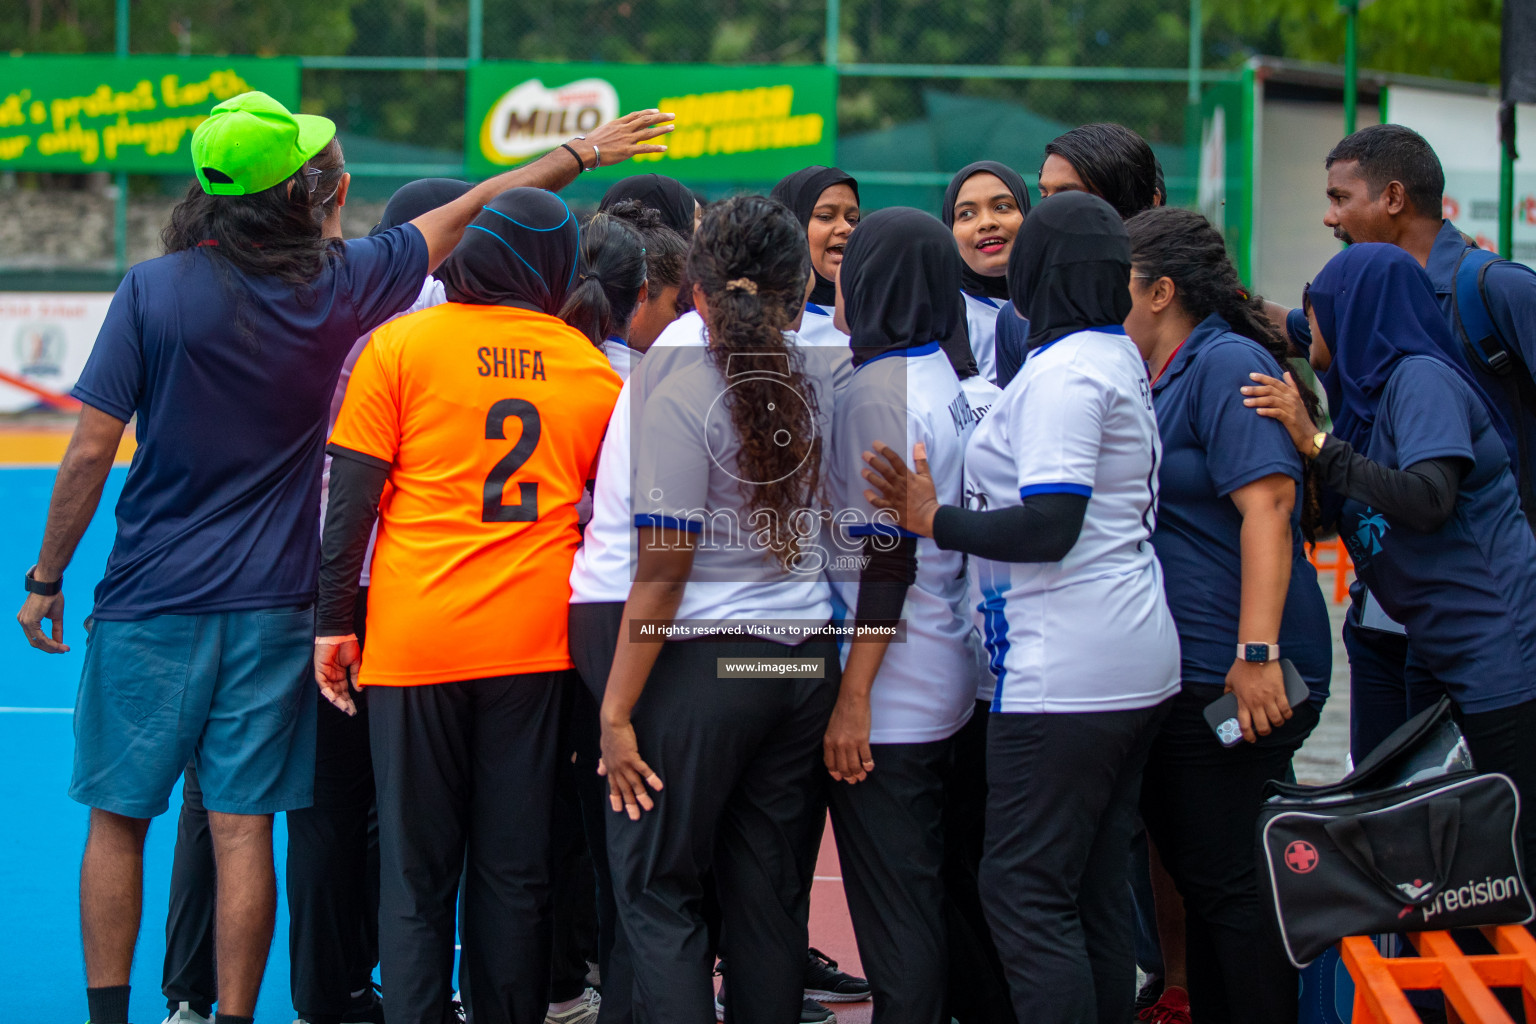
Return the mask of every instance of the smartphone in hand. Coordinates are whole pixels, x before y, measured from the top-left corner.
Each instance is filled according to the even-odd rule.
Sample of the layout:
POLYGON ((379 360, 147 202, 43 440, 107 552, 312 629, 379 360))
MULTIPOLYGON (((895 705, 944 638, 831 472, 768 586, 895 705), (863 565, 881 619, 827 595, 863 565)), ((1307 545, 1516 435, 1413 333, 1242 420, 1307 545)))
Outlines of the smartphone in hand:
MULTIPOLYGON (((1238 718, 1238 701, 1236 693, 1230 691, 1207 706, 1203 713, 1208 724, 1224 747, 1233 747, 1244 741, 1238 718)), ((1279 662, 1283 675, 1287 702, 1294 709, 1310 698, 1310 690, 1290 659, 1281 658, 1279 662)))

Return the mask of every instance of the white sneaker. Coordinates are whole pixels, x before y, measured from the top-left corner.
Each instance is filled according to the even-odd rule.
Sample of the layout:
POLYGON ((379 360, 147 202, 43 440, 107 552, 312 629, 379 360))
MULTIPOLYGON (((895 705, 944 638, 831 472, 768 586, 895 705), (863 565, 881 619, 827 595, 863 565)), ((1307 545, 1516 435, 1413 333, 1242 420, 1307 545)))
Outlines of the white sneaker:
POLYGON ((594 989, 588 986, 576 1005, 567 1010, 557 1013, 547 1013, 544 1024, 596 1024, 602 996, 594 989))
POLYGON ((212 1018, 204 1016, 192 1010, 188 1002, 183 1001, 179 1003, 178 1009, 168 1015, 161 1024, 212 1024, 212 1018))

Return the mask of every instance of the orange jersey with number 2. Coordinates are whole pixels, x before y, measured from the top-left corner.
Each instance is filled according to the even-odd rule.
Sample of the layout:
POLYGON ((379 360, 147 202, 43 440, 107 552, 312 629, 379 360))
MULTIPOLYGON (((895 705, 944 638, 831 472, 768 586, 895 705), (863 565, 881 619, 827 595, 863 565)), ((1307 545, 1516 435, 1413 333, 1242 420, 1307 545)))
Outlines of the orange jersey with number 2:
POLYGON ((621 383, 604 356, 585 336, 556 318, 521 308, 447 303, 401 318, 377 330, 356 364, 331 443, 390 466, 381 507, 367 612, 367 646, 361 675, 363 685, 418 685, 570 668, 566 629, 570 570, 579 539, 575 506, 590 476, 621 383))

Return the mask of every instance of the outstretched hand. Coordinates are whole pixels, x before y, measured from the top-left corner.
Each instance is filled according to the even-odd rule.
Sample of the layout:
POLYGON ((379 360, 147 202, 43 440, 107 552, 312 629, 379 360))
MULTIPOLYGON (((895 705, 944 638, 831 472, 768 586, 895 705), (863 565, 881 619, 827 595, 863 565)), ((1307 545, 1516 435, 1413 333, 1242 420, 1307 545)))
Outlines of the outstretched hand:
POLYGON ((939 507, 935 488, 926 457, 926 446, 920 442, 913 447, 914 471, 910 471, 897 453, 883 442, 875 441, 872 451, 863 452, 863 458, 869 468, 862 470, 860 475, 877 490, 864 490, 864 498, 877 508, 893 512, 897 527, 919 536, 932 537, 934 517, 939 507))
POLYGON ((628 114, 608 122, 586 136, 584 143, 572 142, 573 146, 582 146, 581 154, 589 167, 592 159, 582 149, 595 147, 598 166, 611 166, 626 161, 637 155, 666 152, 668 146, 651 141, 674 131, 674 114, 662 112, 656 109, 646 109, 628 114))

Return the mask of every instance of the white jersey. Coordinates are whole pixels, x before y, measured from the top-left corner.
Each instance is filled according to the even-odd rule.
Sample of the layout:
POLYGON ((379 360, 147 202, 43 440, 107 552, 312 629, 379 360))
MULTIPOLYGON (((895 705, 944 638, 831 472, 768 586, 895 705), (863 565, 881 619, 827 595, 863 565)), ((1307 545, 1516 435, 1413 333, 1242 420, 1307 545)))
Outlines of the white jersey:
MULTIPOLYGON (((876 357, 857 367, 835 406, 830 490, 839 509, 838 550, 857 555, 870 534, 896 535, 896 527, 882 524, 863 495, 868 485, 861 477, 862 453, 879 440, 898 448, 907 458, 916 443, 924 443, 940 503, 959 504, 963 498, 965 445, 977 422, 960 382, 936 341, 876 357)), ((900 613, 906 625, 906 642, 889 645, 870 694, 872 743, 924 743, 948 738, 960 729, 973 713, 979 682, 989 674, 967 604, 968 588, 962 554, 940 549, 932 539, 917 540, 917 572, 900 613)), ((850 611, 858 606, 859 572, 837 561, 832 575, 842 601, 850 611)), ((843 644, 844 665, 852 645, 843 644)))
POLYGON ((1153 706, 1177 692, 1180 686, 1178 637, 1165 600, 1161 569, 1149 540, 1155 525, 1160 442, 1144 363, 1134 345, 1117 327, 1075 333, 1036 349, 974 433, 966 452, 966 495, 971 508, 992 509, 1015 505, 1032 494, 1071 493, 1090 498, 1079 538, 1064 560, 1053 563, 1008 563, 970 558, 982 598, 978 608, 990 666, 998 682, 992 710, 1007 713, 1064 713, 1136 709, 1153 706))
POLYGON ((997 370, 995 337, 997 317, 1002 303, 992 298, 962 292, 965 306, 969 341, 981 377, 988 382, 996 384, 998 374, 997 370))
MULTIPOLYGON (((832 617, 831 591, 821 563, 785 568, 756 541, 753 514, 746 504, 740 460, 742 444, 723 396, 741 374, 760 375, 759 363, 739 372, 731 365, 729 380, 709 357, 674 369, 652 387, 642 406, 632 405, 634 469, 632 487, 635 535, 643 528, 656 526, 693 533, 696 537, 691 573, 673 621, 694 631, 735 630, 784 644, 800 644, 806 634, 783 631, 790 624, 808 629, 823 627, 832 617)), ((830 376, 807 374, 811 394, 804 397, 818 411, 810 426, 825 443, 830 437, 832 402, 830 376)), ((804 512, 814 523, 822 510, 811 507, 804 512)))
MULTIPOLYGON (((592 513, 584 528, 584 542, 576 554, 571 575, 572 603, 622 602, 627 599, 637 552, 638 533, 634 522, 632 441, 638 417, 649 394, 674 373, 709 364, 706 326, 698 311, 689 311, 667 326, 644 355, 634 351, 631 371, 612 414, 600 454, 592 501, 592 513)), ((834 332, 841 340, 837 351, 821 351, 805 368, 815 376, 832 375, 834 383, 852 371, 846 336, 834 332)), ((689 591, 702 600, 705 590, 721 584, 700 582, 689 583, 689 591)), ((829 394, 821 401, 823 415, 830 416, 832 399, 829 394)), ((801 336, 790 335, 796 344, 807 344, 801 336)))
POLYGON ((624 340, 614 337, 609 337, 599 346, 604 353, 613 369, 623 381, 627 381, 634 365, 640 358, 642 353, 630 347, 624 340))
MULTIPOLYGON (((1002 389, 979 375, 963 379, 959 384, 966 397, 975 423, 979 424, 1002 396, 1002 389)), ((977 700, 990 705, 994 698, 997 680, 991 671, 984 671, 978 677, 978 683, 975 696, 977 700)), ((975 608, 981 604, 982 597, 976 582, 976 575, 967 558, 966 575, 969 591, 967 600, 969 608, 975 608)), ((979 645, 980 635, 973 624, 972 630, 979 645)))

